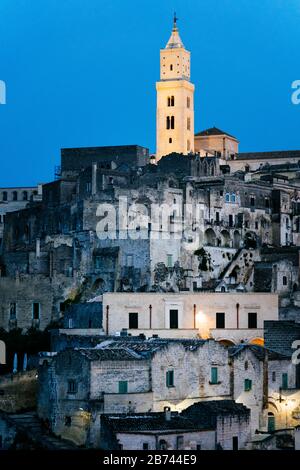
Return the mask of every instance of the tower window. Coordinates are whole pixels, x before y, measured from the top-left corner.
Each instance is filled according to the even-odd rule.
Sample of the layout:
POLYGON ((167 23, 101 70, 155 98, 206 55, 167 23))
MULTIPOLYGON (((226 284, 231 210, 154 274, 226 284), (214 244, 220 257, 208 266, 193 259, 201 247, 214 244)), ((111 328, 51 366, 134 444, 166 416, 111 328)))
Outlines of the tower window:
POLYGON ((187 119, 187 130, 190 130, 191 124, 191 120, 189 116, 187 119))
POLYGON ((167 116, 166 119, 166 129, 170 129, 171 127, 171 123, 170 116, 167 116))
POLYGON ((173 69, 173 65, 171 63, 170 68, 171 72, 173 69))
POLYGON ((171 129, 174 129, 175 127, 175 117, 173 116, 171 116, 171 129))
POLYGON ((171 96, 171 106, 173 107, 175 104, 175 100, 174 96, 171 96))
POLYGON ((190 108, 190 97, 187 97, 187 108, 190 108))
POLYGON ((172 138, 169 138, 169 143, 172 143, 172 138))
POLYGON ((190 151, 190 140, 187 140, 187 151, 190 151))

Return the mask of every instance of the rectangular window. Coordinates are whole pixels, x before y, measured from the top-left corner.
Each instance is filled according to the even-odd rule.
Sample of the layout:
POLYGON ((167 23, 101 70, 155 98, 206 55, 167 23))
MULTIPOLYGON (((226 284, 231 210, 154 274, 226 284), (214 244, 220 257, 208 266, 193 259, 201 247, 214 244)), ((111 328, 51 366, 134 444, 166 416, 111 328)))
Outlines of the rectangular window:
POLYGON ((215 219, 217 224, 219 224, 220 220, 220 213, 218 212, 216 212, 215 215, 216 218, 215 219))
POLYGON ((126 381, 120 381, 119 380, 118 385, 119 394, 124 394, 128 393, 128 382, 126 381))
POLYGON ((172 254, 168 254, 167 257, 167 266, 168 268, 172 268, 173 266, 173 256, 172 254))
POLYGON ((132 254, 128 254, 126 257, 126 266, 128 267, 132 267, 133 265, 133 256, 132 254))
POLYGON ((166 372, 166 386, 169 388, 174 387, 174 371, 172 370, 170 370, 166 372))
POLYGON ((129 329, 138 329, 138 313, 136 312, 130 312, 129 315, 129 329))
POLYGON ((229 227, 233 227, 233 216, 231 213, 229 216, 229 227))
POLYGON ((187 119, 187 130, 190 130, 191 125, 191 121, 189 116, 187 119))
POLYGON ((10 320, 16 320, 17 316, 17 312, 16 307, 17 309, 16 302, 11 302, 10 305, 10 320))
POLYGON ((249 312, 248 315, 248 328, 251 329, 256 329, 257 327, 257 313, 255 312, 249 312))
POLYGON ((252 387, 252 380, 248 379, 245 379, 244 384, 244 391, 251 391, 252 387))
POLYGON ((287 388, 288 390, 288 375, 287 373, 283 373, 282 376, 282 389, 286 390, 287 388))
POLYGON ((212 367, 211 370, 211 379, 210 383, 213 384, 217 384, 218 382, 218 368, 216 367, 212 367))
POLYGON ((274 370, 272 373, 272 382, 276 382, 276 373, 274 370))
POLYGON ((177 329, 178 327, 178 310, 172 309, 171 309, 169 313, 170 319, 170 328, 173 329, 177 329))
POLYGON ((255 198, 256 197, 252 196, 250 198, 250 206, 253 207, 255 206, 255 198))
POLYGON ((35 302, 35 303, 32 304, 32 309, 33 319, 35 320, 39 320, 40 318, 40 304, 35 302))
POLYGON ((217 312, 216 315, 216 328, 224 329, 225 327, 225 313, 223 312, 217 312))
POLYGON ((68 383, 68 393, 71 394, 76 394, 77 392, 77 382, 74 380, 69 380, 68 383))

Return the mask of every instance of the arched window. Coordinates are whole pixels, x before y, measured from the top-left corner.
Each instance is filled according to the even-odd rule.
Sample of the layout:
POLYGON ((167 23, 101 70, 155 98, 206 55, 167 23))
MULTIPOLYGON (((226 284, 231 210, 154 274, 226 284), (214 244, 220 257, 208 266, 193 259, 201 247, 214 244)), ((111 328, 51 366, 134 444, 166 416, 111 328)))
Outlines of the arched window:
POLYGON ((171 129, 174 129, 175 127, 175 117, 173 116, 171 116, 171 129))
POLYGON ((171 106, 173 107, 175 104, 175 97, 173 96, 171 96, 171 106))
POLYGON ((230 202, 230 194, 228 193, 226 193, 225 198, 225 202, 230 202))
POLYGON ((13 191, 13 201, 17 201, 18 199, 18 195, 17 191, 13 191))
POLYGON ((187 108, 190 108, 190 97, 187 97, 187 108))
POLYGON ((170 116, 167 116, 166 119, 166 129, 170 129, 171 125, 170 122, 171 124, 170 116))
POLYGON ((231 202, 234 203, 236 202, 236 197, 235 193, 232 193, 231 196, 231 202))
POLYGON ((191 124, 191 120, 189 116, 187 119, 187 130, 190 130, 191 124))

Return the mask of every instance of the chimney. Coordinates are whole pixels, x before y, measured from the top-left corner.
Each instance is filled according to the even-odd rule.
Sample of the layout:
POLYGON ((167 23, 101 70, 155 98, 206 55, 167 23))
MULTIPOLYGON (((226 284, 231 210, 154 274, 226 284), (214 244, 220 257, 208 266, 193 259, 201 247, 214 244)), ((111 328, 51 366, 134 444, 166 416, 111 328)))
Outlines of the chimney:
POLYGON ((40 240, 38 237, 36 240, 36 258, 40 258, 40 240))
POLYGON ((98 164, 94 163, 92 165, 92 195, 95 195, 97 191, 97 165, 98 164))
POLYGON ((171 408, 166 406, 165 408, 164 406, 165 420, 166 421, 170 421, 171 419, 171 408))

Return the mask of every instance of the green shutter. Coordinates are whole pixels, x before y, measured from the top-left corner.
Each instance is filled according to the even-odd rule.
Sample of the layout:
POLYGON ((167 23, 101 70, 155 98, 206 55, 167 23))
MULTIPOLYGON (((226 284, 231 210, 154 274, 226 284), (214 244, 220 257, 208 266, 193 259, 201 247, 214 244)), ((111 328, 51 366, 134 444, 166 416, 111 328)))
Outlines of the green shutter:
POLYGON ((128 382, 126 381, 119 381, 119 392, 120 394, 124 394, 128 392, 128 382))
POLYGON ((217 384, 218 382, 218 368, 216 367, 212 367, 211 370, 211 383, 213 384, 217 384))
POLYGON ((287 373, 283 373, 282 376, 282 389, 288 389, 288 375, 287 373))
POLYGON ((166 372, 166 386, 169 387, 173 387, 174 385, 174 371, 172 370, 166 372))
POLYGON ((244 391, 250 391, 252 388, 252 380, 248 379, 245 379, 244 384, 244 391))

